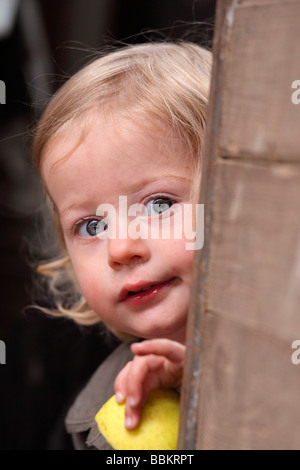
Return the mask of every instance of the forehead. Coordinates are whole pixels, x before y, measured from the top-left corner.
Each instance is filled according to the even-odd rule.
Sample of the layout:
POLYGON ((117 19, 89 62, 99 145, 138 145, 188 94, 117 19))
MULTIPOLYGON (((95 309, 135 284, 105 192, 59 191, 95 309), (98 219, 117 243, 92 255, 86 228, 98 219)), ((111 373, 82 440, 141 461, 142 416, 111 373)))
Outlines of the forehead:
POLYGON ((111 168, 116 174, 119 170, 137 166, 150 167, 157 170, 167 166, 182 166, 182 171, 190 169, 192 159, 188 157, 187 149, 182 141, 165 125, 158 121, 146 119, 142 116, 128 119, 123 116, 111 115, 102 116, 98 113, 90 113, 80 120, 68 123, 47 145, 43 153, 41 172, 46 185, 49 177, 55 174, 59 168, 70 169, 81 171, 96 168, 102 168, 104 173, 111 168))

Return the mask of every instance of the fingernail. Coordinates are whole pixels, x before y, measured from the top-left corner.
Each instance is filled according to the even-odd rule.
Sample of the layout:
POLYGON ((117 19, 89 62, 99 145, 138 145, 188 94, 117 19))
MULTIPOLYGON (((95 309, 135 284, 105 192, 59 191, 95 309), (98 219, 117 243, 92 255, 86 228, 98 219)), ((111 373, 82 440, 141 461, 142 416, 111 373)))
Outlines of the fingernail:
POLYGON ((121 393, 123 392, 116 392, 115 397, 117 403, 120 404, 124 402, 125 398, 123 394, 121 393))
POLYGON ((133 418, 129 417, 126 417, 125 420, 125 428, 128 429, 132 429, 134 426, 134 422, 133 418))
POLYGON ((131 396, 127 398, 127 403, 129 407, 136 407, 138 403, 136 399, 137 398, 135 398, 131 396))

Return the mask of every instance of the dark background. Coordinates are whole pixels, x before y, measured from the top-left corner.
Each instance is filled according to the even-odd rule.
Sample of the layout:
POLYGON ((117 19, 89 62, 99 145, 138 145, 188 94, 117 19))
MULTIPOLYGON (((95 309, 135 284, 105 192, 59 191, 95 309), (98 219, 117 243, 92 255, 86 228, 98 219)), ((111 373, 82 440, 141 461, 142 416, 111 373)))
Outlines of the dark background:
MULTIPOLYGON (((52 247, 42 248, 46 211, 44 207, 43 193, 35 170, 30 161, 29 147, 31 130, 48 100, 58 86, 62 83, 91 57, 91 52, 112 44, 144 42, 149 39, 153 40, 185 38, 210 48, 213 35, 215 0, 21 0, 10 30, 0 38, 0 79, 6 83, 6 104, 0 106, 0 238, 1 248, 0 279, 1 293, 0 338, 6 345, 6 364, 0 364, 0 450, 47 450, 72 449, 71 441, 64 429, 64 416, 74 397, 99 364, 118 343, 114 340, 108 341, 99 327, 82 328, 69 321, 50 318, 31 308, 26 308, 32 301, 34 292, 32 263, 40 256, 50 254, 52 247)), ((45 299, 34 296, 46 305, 45 299)))

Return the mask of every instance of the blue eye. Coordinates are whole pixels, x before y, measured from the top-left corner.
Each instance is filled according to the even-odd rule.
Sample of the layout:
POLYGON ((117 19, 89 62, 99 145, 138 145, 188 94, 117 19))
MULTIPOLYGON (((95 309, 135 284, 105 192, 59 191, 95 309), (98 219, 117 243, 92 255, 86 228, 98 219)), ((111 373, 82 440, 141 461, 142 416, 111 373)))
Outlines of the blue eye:
POLYGON ((106 224, 103 220, 93 219, 89 219, 88 221, 84 222, 80 222, 76 224, 78 226, 77 230, 76 230, 78 235, 82 237, 94 237, 101 234, 102 233, 106 230, 107 230, 107 222, 106 224))
POLYGON ((154 215, 159 215, 164 213, 167 212, 174 203, 171 199, 167 198, 160 197, 149 201, 145 206, 147 210, 147 214, 151 216, 154 215))

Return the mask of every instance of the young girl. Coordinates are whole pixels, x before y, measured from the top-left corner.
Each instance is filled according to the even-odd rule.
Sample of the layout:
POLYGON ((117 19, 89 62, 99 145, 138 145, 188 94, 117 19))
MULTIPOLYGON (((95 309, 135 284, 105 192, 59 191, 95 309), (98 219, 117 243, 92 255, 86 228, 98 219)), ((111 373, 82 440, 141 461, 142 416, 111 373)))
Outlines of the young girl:
POLYGON ((195 44, 180 42, 176 44, 160 43, 129 46, 96 59, 68 80, 51 100, 36 130, 32 148, 33 159, 40 172, 51 205, 61 241, 61 258, 38 267, 39 272, 47 278, 56 298, 57 309, 52 314, 68 316, 83 325, 102 321, 118 337, 125 340, 100 367, 73 405, 67 417, 67 428, 73 434, 76 448, 107 448, 95 425, 94 416, 105 401, 115 392, 117 402, 125 402, 125 425, 127 429, 135 429, 140 421, 142 409, 150 392, 157 388, 180 388, 185 351, 185 333, 192 281, 193 250, 187 250, 185 237, 174 236, 174 225, 168 237, 157 236, 159 232, 151 230, 175 219, 175 214, 186 205, 196 202, 200 178, 211 68, 211 53, 195 44), (128 228, 137 218, 140 224, 134 233, 128 228), (65 290, 66 283, 72 284, 74 296, 65 290))

